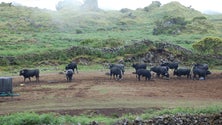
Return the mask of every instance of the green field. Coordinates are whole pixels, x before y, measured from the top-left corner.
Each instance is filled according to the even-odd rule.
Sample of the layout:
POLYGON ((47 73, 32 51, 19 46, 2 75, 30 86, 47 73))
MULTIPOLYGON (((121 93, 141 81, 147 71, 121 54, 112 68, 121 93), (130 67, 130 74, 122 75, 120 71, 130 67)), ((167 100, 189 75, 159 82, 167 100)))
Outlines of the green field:
MULTIPOLYGON (((39 65, 39 62, 46 62, 49 60, 53 63, 65 64, 67 61, 74 60, 79 57, 90 58, 91 55, 80 52, 73 54, 66 57, 67 53, 65 53, 69 48, 74 46, 77 47, 102 48, 118 47, 131 44, 136 41, 148 40, 156 43, 161 42, 165 42, 181 46, 189 50, 194 51, 192 44, 208 36, 221 38, 221 29, 222 25, 220 22, 222 15, 207 15, 186 7, 177 2, 173 2, 157 8, 154 8, 150 5, 143 9, 120 11, 105 11, 101 10, 95 11, 64 9, 57 11, 42 10, 35 8, 29 8, 21 6, 9 6, 3 2, 0 6, 1 11, 0 28, 1 26, 0 35, 1 38, 0 43, 1 66, 3 71, 5 66, 11 65, 16 67, 33 66, 39 65), (9 57, 15 58, 15 63, 11 63, 9 57), (154 29, 157 29, 158 33, 157 35, 153 35, 154 29), (30 58, 37 57, 37 62, 30 58), (167 22, 171 22, 171 24, 167 24, 167 22)), ((111 62, 119 59, 116 55, 101 57, 101 58, 111 62)), ((92 60, 95 64, 100 57, 97 52, 92 60)), ((123 59, 126 56, 120 55, 123 59)), ((46 65, 52 65, 51 63, 46 65)))

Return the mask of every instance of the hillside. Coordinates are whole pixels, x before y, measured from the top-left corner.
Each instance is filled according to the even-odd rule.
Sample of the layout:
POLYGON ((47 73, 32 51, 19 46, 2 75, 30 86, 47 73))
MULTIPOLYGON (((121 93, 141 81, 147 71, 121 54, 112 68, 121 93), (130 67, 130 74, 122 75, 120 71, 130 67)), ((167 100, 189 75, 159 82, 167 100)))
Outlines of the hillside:
MULTIPOLYGON (((82 57, 89 59, 94 62, 107 61, 105 62, 114 61, 130 55, 132 54, 127 52, 128 50, 116 55, 109 54, 104 57, 99 56, 103 53, 96 50, 92 50, 98 55, 92 57, 91 50, 88 54, 80 49, 74 54, 65 55, 68 50, 73 47, 76 48, 90 48, 90 50, 94 48, 110 48, 121 47, 134 44, 145 39, 154 43, 152 47, 157 48, 155 43, 165 42, 181 46, 189 51, 193 51, 192 44, 195 42, 207 36, 220 37, 222 33, 221 29, 222 25, 220 20, 222 20, 222 15, 205 15, 191 8, 186 7, 177 2, 172 2, 167 4, 155 7, 152 4, 144 8, 135 10, 123 9, 120 11, 110 11, 98 10, 92 11, 77 9, 63 9, 56 11, 43 10, 36 8, 32 8, 21 6, 9 6, 9 4, 5 3, 0 4, 0 38, 0 54, 1 66, 5 67, 9 65, 17 66, 38 65, 43 62, 49 61, 56 63, 63 64, 71 60, 82 57), (32 57, 33 57, 39 62, 34 61, 32 57), (50 56, 50 58, 44 58, 50 56)), ((149 47, 142 51, 145 55, 150 49, 149 47)), ((135 51, 134 56, 143 54, 143 53, 135 51)))

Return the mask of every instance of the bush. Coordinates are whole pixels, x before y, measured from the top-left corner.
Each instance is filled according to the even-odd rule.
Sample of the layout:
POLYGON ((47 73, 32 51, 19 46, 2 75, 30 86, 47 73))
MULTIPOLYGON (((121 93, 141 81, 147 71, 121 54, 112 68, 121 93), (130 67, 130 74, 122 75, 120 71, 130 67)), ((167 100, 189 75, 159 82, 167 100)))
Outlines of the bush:
POLYGON ((222 45, 222 39, 215 37, 207 37, 203 39, 194 43, 193 46, 194 49, 203 54, 203 53, 208 54, 212 54, 216 55, 218 54, 222 54, 222 49, 221 51, 222 45))

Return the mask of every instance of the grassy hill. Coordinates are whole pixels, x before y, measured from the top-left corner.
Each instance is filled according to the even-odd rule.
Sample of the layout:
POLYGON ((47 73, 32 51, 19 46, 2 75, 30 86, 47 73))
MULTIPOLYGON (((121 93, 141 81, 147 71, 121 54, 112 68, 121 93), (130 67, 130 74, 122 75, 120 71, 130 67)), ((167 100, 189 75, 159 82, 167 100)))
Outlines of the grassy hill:
MULTIPOLYGON (((134 41, 141 41, 145 39, 155 42, 167 42, 181 46, 190 50, 192 50, 192 43, 193 43, 207 36, 222 37, 222 23, 221 25, 222 15, 205 15, 191 8, 186 7, 177 2, 172 2, 148 11, 144 8, 135 10, 123 9, 120 11, 106 11, 100 10, 96 11, 92 11, 73 9, 63 9, 59 11, 52 11, 26 7, 22 6, 10 6, 6 3, 0 4, 0 54, 1 66, 6 67, 4 66, 11 65, 20 66, 35 65, 40 63, 33 62, 32 57, 38 57, 38 61, 42 62, 47 61, 47 55, 51 56, 49 60, 63 64, 81 55, 81 56, 90 57, 90 55, 83 54, 84 52, 72 54, 72 58, 69 56, 66 57, 66 52, 69 48, 74 46, 79 48, 84 47, 94 48, 115 47, 118 45, 123 46, 133 44, 134 41), (162 27, 161 31, 167 30, 166 31, 157 35, 153 35, 154 28, 158 28, 158 23, 162 27), (166 24, 176 19, 179 19, 185 22, 181 29, 180 23, 174 23, 166 24), (14 59, 17 63, 11 63, 9 57, 14 59), (174 30, 179 31, 175 34, 171 34, 174 30), (173 29, 169 32, 168 30, 173 29)), ((120 58, 117 56, 109 56, 113 58, 120 58)), ((96 56, 93 60, 97 58, 103 58, 103 57, 96 56)), ((105 59, 109 60, 109 58, 105 58, 105 59)))

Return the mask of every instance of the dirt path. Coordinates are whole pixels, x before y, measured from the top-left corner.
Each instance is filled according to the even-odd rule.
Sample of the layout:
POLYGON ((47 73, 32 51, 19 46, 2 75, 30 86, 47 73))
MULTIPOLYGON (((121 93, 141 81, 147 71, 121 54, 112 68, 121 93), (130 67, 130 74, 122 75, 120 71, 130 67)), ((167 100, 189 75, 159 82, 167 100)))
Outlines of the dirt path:
POLYGON ((154 78, 150 81, 138 81, 133 73, 126 73, 123 80, 119 81, 109 79, 109 76, 105 76, 105 72, 93 71, 88 72, 80 72, 79 74, 75 74, 73 82, 66 82, 64 74, 54 73, 42 74, 40 78, 40 83, 28 82, 23 86, 19 85, 23 83, 23 77, 13 77, 13 91, 21 95, 12 98, 10 97, 0 97, 0 114, 4 114, 21 111, 30 111, 47 112, 52 111, 59 112, 62 114, 78 114, 90 111, 95 110, 104 114, 109 114, 106 112, 139 112, 147 108, 177 107, 179 106, 194 107, 214 105, 222 105, 222 73, 215 73, 209 76, 206 81, 200 80, 194 80, 186 79, 185 77, 181 78, 172 77, 168 80, 160 78, 154 78))

